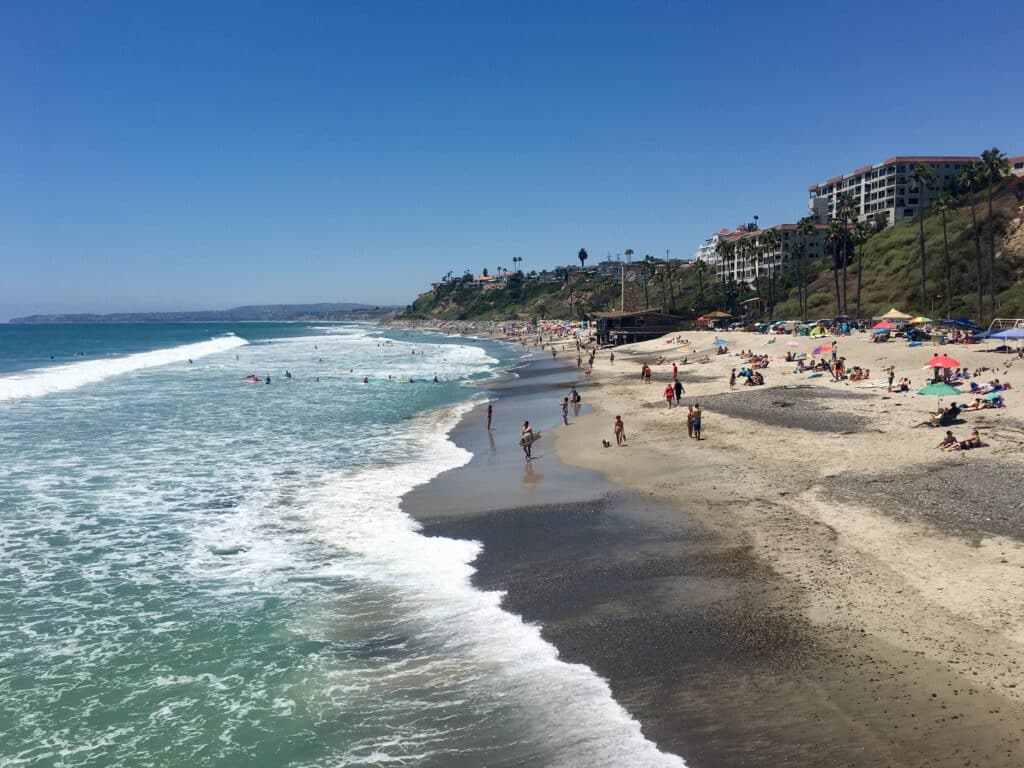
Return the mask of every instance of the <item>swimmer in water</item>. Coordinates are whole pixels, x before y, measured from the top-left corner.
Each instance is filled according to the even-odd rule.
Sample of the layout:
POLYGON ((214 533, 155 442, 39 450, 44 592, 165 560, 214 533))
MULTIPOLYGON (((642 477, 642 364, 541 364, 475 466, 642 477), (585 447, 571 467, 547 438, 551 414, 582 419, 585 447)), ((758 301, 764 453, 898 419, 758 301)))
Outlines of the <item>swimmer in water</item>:
POLYGON ((268 386, 271 382, 271 378, 269 374, 270 373, 268 373, 265 378, 265 384, 268 384, 268 386))
POLYGON ((369 381, 368 377, 364 377, 363 382, 364 384, 368 384, 369 382, 369 381))

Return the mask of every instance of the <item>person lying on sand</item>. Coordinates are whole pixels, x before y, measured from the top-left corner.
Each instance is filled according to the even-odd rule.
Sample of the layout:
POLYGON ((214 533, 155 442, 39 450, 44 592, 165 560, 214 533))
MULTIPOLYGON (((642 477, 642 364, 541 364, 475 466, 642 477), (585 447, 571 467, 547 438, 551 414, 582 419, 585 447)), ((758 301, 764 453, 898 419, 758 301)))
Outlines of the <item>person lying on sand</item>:
POLYGON ((928 419, 918 424, 914 425, 915 428, 924 426, 935 427, 947 427, 952 425, 960 414, 961 410, 956 403, 952 403, 946 410, 934 414, 930 414, 928 419))

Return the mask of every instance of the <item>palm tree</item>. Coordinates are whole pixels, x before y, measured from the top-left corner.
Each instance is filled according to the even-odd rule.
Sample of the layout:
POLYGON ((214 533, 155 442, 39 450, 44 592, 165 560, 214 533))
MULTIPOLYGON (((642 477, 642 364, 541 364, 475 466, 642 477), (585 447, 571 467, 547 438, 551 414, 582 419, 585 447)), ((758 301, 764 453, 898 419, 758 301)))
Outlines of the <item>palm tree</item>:
POLYGON ((946 294, 946 318, 952 317, 951 299, 952 295, 952 271, 949 253, 947 229, 947 216, 956 214, 957 208, 954 198, 947 192, 943 192, 933 205, 932 212, 941 216, 944 251, 944 259, 946 294))
POLYGON ((856 316, 859 320, 861 316, 861 298, 863 263, 863 249, 864 243, 872 236, 872 227, 866 222, 858 222, 855 226, 853 232, 853 238, 858 247, 857 283, 856 292, 856 316))
POLYGON ((832 267, 834 283, 835 297, 835 313, 837 316, 841 314, 841 300, 839 278, 839 257, 840 249, 845 240, 845 230, 838 220, 834 219, 829 223, 825 236, 826 243, 830 245, 832 249, 832 267))
POLYGON ((655 271, 653 258, 649 254, 644 257, 641 266, 641 272, 643 276, 643 282, 645 301, 645 308, 649 310, 649 294, 648 285, 655 271))
POLYGON ((732 268, 731 264, 736 252, 736 244, 732 241, 721 239, 715 247, 720 259, 720 264, 724 265, 724 269, 719 271, 722 276, 723 294, 723 309, 728 310, 730 305, 729 297, 730 295, 729 287, 732 281, 732 268))
POLYGON ((802 320, 806 323, 808 314, 808 299, 807 292, 809 279, 808 279, 807 250, 809 238, 814 234, 815 230, 814 222, 812 217, 808 216, 800 219, 797 225, 797 232, 800 237, 801 244, 800 253, 800 262, 799 293, 801 306, 802 320))
POLYGON ((996 310, 996 272, 995 249, 995 223, 993 218, 992 209, 993 190, 995 182, 1001 178, 1009 172, 1009 163, 1007 158, 998 148, 994 147, 983 152, 981 156, 981 163, 987 184, 988 210, 987 224, 988 228, 989 262, 990 317, 994 318, 996 310))
POLYGON ((631 259, 634 253, 633 249, 629 248, 627 248, 624 252, 627 258, 627 262, 631 262, 631 259))
POLYGON ((581 248, 578 253, 578 258, 580 262, 581 266, 581 270, 585 268, 585 263, 588 258, 587 250, 581 248))
POLYGON ((926 270, 927 266, 924 235, 925 197, 927 190, 937 183, 937 178, 931 167, 923 163, 918 163, 910 174, 908 178, 913 184, 918 194, 919 241, 921 290, 920 308, 923 313, 927 308, 927 279, 926 270))
POLYGON ((837 202, 836 211, 836 216, 841 222, 843 226, 844 239, 842 245, 842 310, 841 314, 848 315, 847 288, 847 274, 849 243, 849 223, 856 220, 858 215, 859 205, 851 193, 843 193, 837 202))
POLYGON ((774 308, 776 300, 776 275, 775 266, 777 253, 776 252, 781 243, 781 238, 777 230, 773 229, 767 229, 760 235, 760 242, 768 258, 769 280, 769 319, 773 319, 774 308))
POLYGON ((704 261, 698 258, 693 266, 696 271, 698 284, 698 303, 703 304, 704 296, 704 276, 706 265, 704 261))
POLYGON ((981 246, 981 233, 977 223, 976 210, 976 194, 984 185, 984 170, 980 161, 973 161, 965 165, 957 177, 957 186, 961 194, 966 194, 970 201, 972 220, 972 230, 975 247, 975 272, 977 299, 977 322, 982 323, 984 310, 983 292, 983 262, 981 246))

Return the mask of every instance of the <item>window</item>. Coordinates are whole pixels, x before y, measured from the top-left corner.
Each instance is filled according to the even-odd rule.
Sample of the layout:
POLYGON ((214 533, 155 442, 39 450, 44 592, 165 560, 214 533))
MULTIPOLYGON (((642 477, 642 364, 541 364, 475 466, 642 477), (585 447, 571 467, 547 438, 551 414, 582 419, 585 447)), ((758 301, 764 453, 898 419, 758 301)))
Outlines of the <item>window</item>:
POLYGON ((914 210, 910 208, 905 208, 902 214, 906 217, 912 217, 914 214, 914 210))

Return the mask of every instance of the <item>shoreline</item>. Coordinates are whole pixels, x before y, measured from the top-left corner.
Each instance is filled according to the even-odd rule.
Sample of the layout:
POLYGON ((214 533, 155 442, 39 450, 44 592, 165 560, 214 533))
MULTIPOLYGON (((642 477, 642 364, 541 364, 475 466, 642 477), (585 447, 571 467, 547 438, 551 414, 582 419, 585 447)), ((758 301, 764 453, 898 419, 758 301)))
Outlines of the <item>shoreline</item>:
MULTIPOLYGON (((542 443, 546 457, 527 474, 517 449, 481 442, 479 408, 466 413, 451 438, 473 452, 474 459, 403 499, 403 509, 424 525, 424 534, 475 538, 485 544, 472 581, 479 587, 505 591, 504 608, 539 626, 566 661, 584 663, 608 681, 614 695, 660 749, 680 755, 692 766, 725 765, 1018 765, 1024 762, 1023 626, 1015 596, 1024 594, 1024 547, 1011 528, 980 520, 968 533, 950 521, 913 513, 922 487, 892 479, 882 495, 902 511, 878 510, 878 499, 857 491, 868 469, 904 472, 906 444, 877 435, 878 392, 846 397, 826 387, 784 389, 778 385, 734 393, 691 365, 682 371, 689 392, 709 399, 712 430, 700 444, 680 442, 680 414, 657 406, 659 386, 646 390, 633 375, 657 344, 618 348, 614 369, 601 354, 593 376, 579 383, 586 407, 569 428, 549 428, 542 443), (615 412, 626 417, 631 447, 620 450, 600 447, 615 412), (777 440, 804 447, 816 461, 796 461, 791 451, 773 460, 763 449, 777 440), (757 406, 754 396, 785 398, 788 408, 757 406), (753 446, 741 438, 756 433, 753 446)), ((565 362, 538 359, 526 364, 529 393, 517 395, 515 382, 499 393, 495 411, 549 407, 548 421, 556 421, 554 397, 579 377, 565 362)), ((1002 451, 984 457, 1015 469, 1021 464, 1002 451)), ((1005 415, 1010 432, 985 426, 986 433, 1008 439, 1017 411, 1005 415)), ((931 431, 912 437, 931 444, 931 431)))

